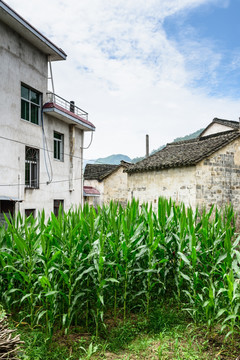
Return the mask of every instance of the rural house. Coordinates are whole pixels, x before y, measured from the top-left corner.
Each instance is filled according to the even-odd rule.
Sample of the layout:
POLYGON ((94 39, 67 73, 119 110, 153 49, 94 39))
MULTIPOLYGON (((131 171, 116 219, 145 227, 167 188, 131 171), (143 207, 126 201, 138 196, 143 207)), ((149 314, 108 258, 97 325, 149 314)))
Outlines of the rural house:
POLYGON ((158 197, 162 197, 171 198, 177 202, 183 202, 194 209, 198 206, 201 208, 204 206, 209 207, 214 204, 220 207, 226 204, 232 203, 236 211, 240 211, 240 139, 239 122, 224 120, 215 118, 209 126, 195 139, 167 144, 163 149, 139 162, 126 170, 128 174, 128 200, 134 198, 139 199, 140 203, 151 202, 156 210, 158 197))
POLYGON ((65 60, 67 55, 19 15, 4 2, 0 0, 0 31, 1 35, 0 54, 0 109, 1 113, 0 122, 0 145, 1 149, 0 164, 0 217, 9 212, 13 215, 17 210, 26 215, 34 214, 39 210, 45 209, 47 217, 52 211, 57 215, 60 204, 67 210, 72 206, 78 206, 83 200, 82 160, 83 156, 83 140, 85 131, 94 131, 95 127, 88 119, 88 113, 75 106, 74 102, 69 102, 53 93, 48 91, 48 78, 51 73, 51 62, 65 60))
POLYGON ((123 171, 133 165, 129 163, 122 160, 119 165, 103 164, 87 164, 85 168, 84 175, 84 193, 85 201, 94 206, 106 204, 109 204, 111 200, 118 202, 123 206, 126 206, 127 202, 128 193, 127 186, 127 174, 123 171))

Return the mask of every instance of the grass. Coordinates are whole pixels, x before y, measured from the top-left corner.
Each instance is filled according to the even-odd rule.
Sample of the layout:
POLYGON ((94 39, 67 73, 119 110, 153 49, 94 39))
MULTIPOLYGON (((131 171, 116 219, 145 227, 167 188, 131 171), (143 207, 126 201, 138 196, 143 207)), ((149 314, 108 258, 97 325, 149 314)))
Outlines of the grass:
POLYGON ((86 360, 90 359, 95 360, 171 360, 235 360, 240 353, 240 346, 239 337, 235 336, 232 342, 224 341, 224 335, 220 333, 219 328, 214 329, 211 333, 207 331, 207 327, 203 325, 195 325, 186 315, 186 313, 177 308, 175 304, 169 305, 162 304, 155 307, 154 312, 155 316, 148 319, 139 314, 135 314, 124 324, 122 319, 117 319, 117 322, 112 321, 109 325, 103 337, 97 339, 84 331, 82 328, 71 328, 69 334, 65 334, 61 332, 56 333, 50 342, 46 340, 46 335, 39 329, 30 330, 29 328, 21 326, 18 330, 21 334, 21 337, 25 342, 20 359, 29 360, 86 360))

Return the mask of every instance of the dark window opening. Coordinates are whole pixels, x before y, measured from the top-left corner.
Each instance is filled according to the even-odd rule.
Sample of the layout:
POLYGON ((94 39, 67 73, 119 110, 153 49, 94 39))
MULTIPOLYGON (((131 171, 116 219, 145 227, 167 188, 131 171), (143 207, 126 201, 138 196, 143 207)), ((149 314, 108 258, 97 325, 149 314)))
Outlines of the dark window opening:
POLYGON ((0 200, 0 224, 1 224, 5 223, 5 219, 4 214, 6 215, 9 220, 11 215, 13 217, 15 210, 15 203, 14 201, 4 200, 0 200))
POLYGON ((28 217, 32 215, 35 219, 35 209, 25 209, 25 217, 28 217))
POLYGON ((54 159, 56 159, 62 161, 64 160, 63 154, 64 152, 64 135, 54 131, 54 159))
POLYGON ((64 208, 64 200, 54 200, 54 215, 57 217, 59 214, 60 207, 63 212, 64 208))

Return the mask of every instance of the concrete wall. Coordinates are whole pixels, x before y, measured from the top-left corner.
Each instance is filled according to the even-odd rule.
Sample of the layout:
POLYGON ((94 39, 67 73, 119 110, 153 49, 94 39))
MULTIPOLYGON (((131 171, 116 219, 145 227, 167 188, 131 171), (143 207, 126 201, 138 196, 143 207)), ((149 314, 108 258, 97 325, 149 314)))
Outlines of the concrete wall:
MULTIPOLYGON (((1 61, 0 68, 0 107, 1 111, 0 124, 0 133, 1 137, 0 142, 1 151, 0 168, 1 184, 13 184, 24 183, 25 176, 23 162, 25 159, 25 144, 32 144, 34 141, 34 146, 39 148, 42 144, 41 127, 37 125, 21 120, 21 82, 26 83, 45 95, 47 88, 47 57, 29 44, 17 34, 5 25, 0 22, 0 31, 1 35, 0 52, 1 61), (12 139, 20 142, 9 141, 8 139, 12 139)), ((16 186, 0 188, 0 195, 18 196, 19 190, 16 186)))
POLYGON ((183 202, 188 206, 192 206, 195 210, 196 202, 196 188, 195 167, 189 167, 168 169, 157 171, 139 173, 129 174, 128 177, 128 199, 130 200, 134 198, 139 200, 140 204, 145 203, 152 203, 153 209, 157 209, 157 203, 159 197, 171 198, 178 203, 183 202))
MULTIPOLYGON (((67 211, 71 206, 79 206, 82 198, 82 151, 83 131, 75 128, 74 155, 72 159, 72 176, 74 180, 70 187, 69 177, 70 169, 70 130, 68 124, 49 115, 44 115, 44 124, 53 176, 53 182, 47 185, 48 177, 44 159, 42 126, 21 119, 21 82, 43 94, 43 104, 46 100, 48 69, 47 56, 43 54, 36 48, 4 24, 0 23, 0 31, 1 35, 0 52, 1 61, 0 66, 0 107, 1 111, 0 122, 0 146, 1 150, 0 165, 0 185, 9 185, 0 187, 0 196, 18 197, 24 200, 18 207, 24 213, 25 209, 45 210, 48 216, 53 210, 53 199, 59 199, 64 200, 64 207, 67 211), (25 189, 25 145, 38 148, 40 157, 40 184, 39 189, 25 189), (53 130, 64 134, 64 162, 53 159, 53 130)), ((50 165, 48 160, 48 167, 50 172, 50 165)))
POLYGON ((225 206, 225 204, 232 203, 236 211, 239 212, 240 208, 240 140, 238 139, 215 153, 210 157, 202 161, 197 165, 196 172, 196 198, 197 202, 201 207, 205 206, 208 208, 213 205, 217 205, 219 207, 225 206))

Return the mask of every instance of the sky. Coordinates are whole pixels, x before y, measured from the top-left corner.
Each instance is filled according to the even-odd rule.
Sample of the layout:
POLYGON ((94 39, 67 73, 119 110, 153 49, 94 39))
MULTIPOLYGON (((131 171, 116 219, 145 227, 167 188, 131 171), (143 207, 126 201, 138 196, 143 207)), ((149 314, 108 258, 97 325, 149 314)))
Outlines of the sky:
MULTIPOLYGON (((68 100, 74 100, 76 105, 89 113, 89 119, 96 127, 90 147, 84 151, 84 159, 94 159, 114 154, 125 154, 131 158, 145 155, 145 136, 149 135, 151 151, 181 136, 187 135, 207 126, 215 117, 238 121, 240 114, 240 31, 239 23, 240 0, 50 0, 20 0, 6 0, 4 1, 59 47, 67 53, 67 60, 52 63, 55 93, 68 100)), ((85 148, 90 144, 90 132, 85 135, 85 148)))

